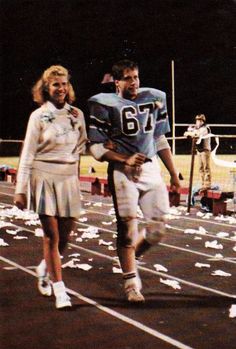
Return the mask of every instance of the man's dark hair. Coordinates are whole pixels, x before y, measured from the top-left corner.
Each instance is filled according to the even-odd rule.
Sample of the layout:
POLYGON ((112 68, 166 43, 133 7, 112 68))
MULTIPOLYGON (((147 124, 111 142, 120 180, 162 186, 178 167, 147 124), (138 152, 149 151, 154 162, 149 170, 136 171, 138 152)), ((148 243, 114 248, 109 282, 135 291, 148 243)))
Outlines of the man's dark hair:
POLYGON ((112 68, 112 75, 115 81, 116 80, 120 80, 123 78, 123 74, 125 69, 130 69, 132 70, 137 69, 138 71, 138 64, 132 61, 125 59, 126 60, 121 60, 114 64, 112 68))

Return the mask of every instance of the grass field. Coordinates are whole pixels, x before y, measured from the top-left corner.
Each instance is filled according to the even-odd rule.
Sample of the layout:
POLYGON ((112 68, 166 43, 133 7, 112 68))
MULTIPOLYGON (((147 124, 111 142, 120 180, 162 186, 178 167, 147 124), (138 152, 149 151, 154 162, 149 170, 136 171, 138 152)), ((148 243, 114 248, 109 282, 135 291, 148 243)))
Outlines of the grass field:
MULTIPOLYGON (((232 172, 232 168, 225 168, 217 166, 213 163, 211 164, 212 172, 212 183, 219 186, 221 189, 231 191, 235 190, 236 185, 235 180, 236 174, 232 172)), ((88 175, 93 177, 97 177, 106 178, 107 162, 100 162, 96 161, 93 157, 85 155, 81 157, 81 175, 88 175), (95 169, 96 173, 90 173, 90 169, 92 167, 95 169)), ((189 178, 191 157, 188 155, 176 155, 174 159, 177 169, 181 172, 184 178, 182 182, 182 187, 187 187, 189 178)), ((0 157, 0 165, 8 165, 17 168, 19 159, 16 157, 0 157)), ((198 173, 198 167, 197 158, 195 158, 195 164, 193 185, 200 185, 200 179, 198 173)), ((220 155, 219 158, 224 160, 233 162, 235 159, 235 155, 220 155)), ((166 184, 169 182, 169 176, 167 171, 161 162, 162 170, 166 184)))

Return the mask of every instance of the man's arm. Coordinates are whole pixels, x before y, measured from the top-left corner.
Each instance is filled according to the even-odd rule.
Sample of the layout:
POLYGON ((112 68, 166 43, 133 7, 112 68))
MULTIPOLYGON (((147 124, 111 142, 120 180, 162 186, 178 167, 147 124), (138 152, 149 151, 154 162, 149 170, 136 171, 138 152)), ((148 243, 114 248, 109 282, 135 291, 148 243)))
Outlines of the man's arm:
POLYGON ((178 192, 180 188, 180 182, 178 176, 178 174, 173 161, 173 157, 170 148, 165 148, 158 151, 158 154, 168 171, 170 175, 171 179, 170 180, 170 189, 173 191, 178 192))

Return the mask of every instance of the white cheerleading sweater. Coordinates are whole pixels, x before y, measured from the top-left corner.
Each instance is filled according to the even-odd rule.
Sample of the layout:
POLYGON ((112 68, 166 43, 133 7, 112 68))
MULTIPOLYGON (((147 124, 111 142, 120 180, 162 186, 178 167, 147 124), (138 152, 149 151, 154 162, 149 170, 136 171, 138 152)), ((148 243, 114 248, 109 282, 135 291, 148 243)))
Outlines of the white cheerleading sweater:
POLYGON ((84 116, 81 110, 77 109, 79 114, 78 117, 74 117, 71 113, 71 106, 67 102, 62 109, 57 109, 52 103, 48 101, 30 115, 23 147, 20 159, 17 175, 16 193, 27 193, 27 187, 32 169, 37 161, 42 161, 46 163, 53 163, 50 167, 50 172, 56 174, 58 171, 56 164, 75 164, 79 159, 79 154, 84 152, 87 138, 84 116))

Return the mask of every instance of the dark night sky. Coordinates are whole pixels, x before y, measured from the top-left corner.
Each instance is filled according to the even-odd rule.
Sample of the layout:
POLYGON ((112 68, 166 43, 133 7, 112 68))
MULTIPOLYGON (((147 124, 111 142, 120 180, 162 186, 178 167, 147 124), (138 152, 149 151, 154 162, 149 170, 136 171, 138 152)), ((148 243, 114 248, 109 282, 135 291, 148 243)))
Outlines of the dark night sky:
POLYGON ((29 114, 35 108, 31 96, 31 87, 45 69, 52 64, 62 64, 70 70, 77 97, 77 105, 86 112, 86 101, 88 97, 97 92, 99 84, 104 73, 109 70, 113 62, 125 57, 138 61, 142 85, 162 89, 167 92, 169 113, 171 118, 171 59, 175 59, 176 103, 176 122, 191 122, 195 114, 202 112, 206 114, 210 123, 235 123, 236 97, 236 0, 147 0, 143 1, 105 0, 1 0, 1 115, 1 138, 23 139, 29 114))

